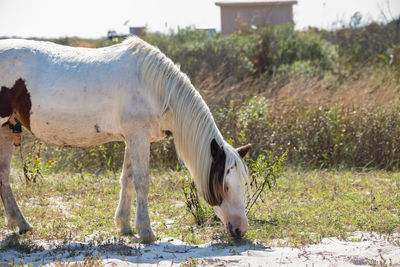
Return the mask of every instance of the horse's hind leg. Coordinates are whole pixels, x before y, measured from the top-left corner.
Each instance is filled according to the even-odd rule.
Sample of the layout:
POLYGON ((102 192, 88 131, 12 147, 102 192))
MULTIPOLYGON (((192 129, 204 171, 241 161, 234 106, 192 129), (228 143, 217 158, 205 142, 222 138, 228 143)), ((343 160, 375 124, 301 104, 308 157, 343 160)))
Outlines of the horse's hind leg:
POLYGON ((126 144, 124 160, 123 164, 122 173, 120 179, 121 188, 120 195, 119 204, 115 214, 115 222, 116 226, 120 229, 121 233, 125 234, 129 234, 133 231, 130 223, 131 213, 131 202, 133 194, 133 175, 129 149, 127 144, 126 144))
POLYGON ((13 138, 12 131, 5 126, 1 127, 0 125, 0 194, 5 210, 7 222, 9 227, 13 228, 18 227, 20 233, 24 233, 27 231, 32 229, 32 227, 26 220, 22 214, 17 204, 11 189, 9 176, 10 172, 11 159, 13 151, 13 138))

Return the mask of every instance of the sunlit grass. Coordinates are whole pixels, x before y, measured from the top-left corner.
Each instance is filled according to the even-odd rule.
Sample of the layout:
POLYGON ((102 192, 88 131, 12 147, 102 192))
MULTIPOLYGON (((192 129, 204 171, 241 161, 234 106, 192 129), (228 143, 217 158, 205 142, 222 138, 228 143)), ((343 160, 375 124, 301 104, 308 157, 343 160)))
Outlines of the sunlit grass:
MULTIPOLYGON (((291 169, 284 172, 273 189, 262 194, 262 201, 258 201, 249 213, 250 228, 244 241, 257 241, 268 244, 288 244, 296 246, 309 243, 316 243, 324 237, 346 237, 349 233, 359 230, 390 234, 400 232, 400 173, 379 171, 361 172, 339 171, 306 171, 291 169)), ((75 174, 54 174, 34 184, 26 185, 18 172, 14 171, 12 176, 15 195, 25 216, 34 227, 33 231, 19 238, 28 244, 33 240, 57 240, 64 244, 71 241, 95 242, 99 245, 116 240, 123 240, 132 244, 139 242, 133 237, 122 237, 114 226, 114 213, 118 203, 119 193, 119 181, 113 177, 75 174)), ((182 180, 188 173, 172 171, 153 171, 151 181, 149 207, 153 228, 158 238, 173 237, 195 244, 213 241, 232 242, 225 233, 223 225, 211 217, 203 226, 197 226, 191 214, 186 211, 184 195, 182 191, 182 180)), ((4 209, 0 208, 0 235, 5 239, 4 209)), ((132 210, 132 225, 134 220, 135 208, 135 199, 133 199, 132 210)))
POLYGON ((394 173, 378 171, 368 172, 325 171, 297 172, 293 170, 287 172, 278 181, 277 188, 264 196, 264 203, 259 203, 249 219, 256 219, 256 223, 252 225, 248 237, 264 240, 269 239, 284 239, 295 245, 318 242, 321 238, 332 236, 344 237, 350 232, 361 230, 389 234, 400 231, 400 177, 399 173, 394 173))

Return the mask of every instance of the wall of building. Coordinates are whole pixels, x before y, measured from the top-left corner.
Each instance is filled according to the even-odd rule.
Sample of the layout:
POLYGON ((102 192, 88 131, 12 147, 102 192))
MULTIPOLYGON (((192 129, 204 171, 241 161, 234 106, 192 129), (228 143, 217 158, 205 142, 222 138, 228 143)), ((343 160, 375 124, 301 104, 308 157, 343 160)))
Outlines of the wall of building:
POLYGON ((264 6, 246 6, 242 7, 232 6, 227 6, 221 7, 221 30, 222 34, 228 34, 238 30, 240 24, 257 25, 273 24, 277 25, 289 23, 293 23, 293 14, 292 5, 268 5, 264 6))

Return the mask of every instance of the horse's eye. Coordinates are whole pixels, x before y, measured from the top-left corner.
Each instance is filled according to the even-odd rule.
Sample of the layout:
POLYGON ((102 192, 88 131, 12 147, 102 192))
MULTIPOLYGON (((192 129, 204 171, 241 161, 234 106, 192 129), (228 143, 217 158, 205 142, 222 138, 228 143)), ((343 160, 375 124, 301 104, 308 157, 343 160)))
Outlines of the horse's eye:
POLYGON ((225 186, 224 190, 226 191, 224 192, 228 192, 229 190, 228 186, 225 186))

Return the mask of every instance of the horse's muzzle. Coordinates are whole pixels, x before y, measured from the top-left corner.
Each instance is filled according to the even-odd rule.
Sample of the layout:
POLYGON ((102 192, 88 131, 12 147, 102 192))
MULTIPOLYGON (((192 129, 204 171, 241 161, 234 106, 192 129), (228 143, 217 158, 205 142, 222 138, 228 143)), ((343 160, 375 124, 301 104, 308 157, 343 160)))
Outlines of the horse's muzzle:
POLYGON ((246 232, 242 232, 239 228, 240 227, 233 228, 232 224, 229 222, 228 221, 227 228, 227 229, 229 233, 232 237, 236 239, 240 239, 245 233, 246 232))

